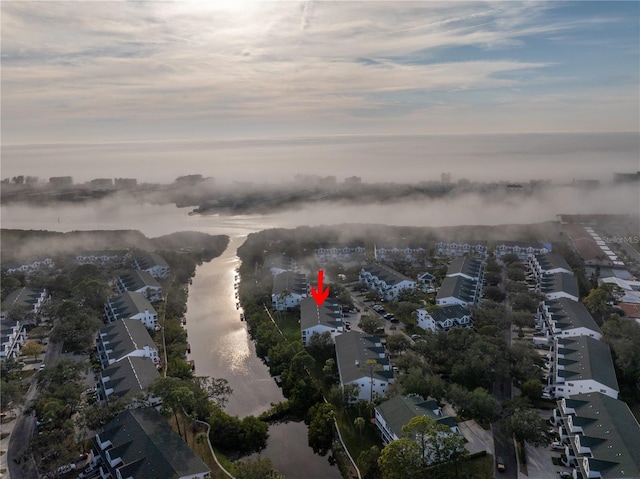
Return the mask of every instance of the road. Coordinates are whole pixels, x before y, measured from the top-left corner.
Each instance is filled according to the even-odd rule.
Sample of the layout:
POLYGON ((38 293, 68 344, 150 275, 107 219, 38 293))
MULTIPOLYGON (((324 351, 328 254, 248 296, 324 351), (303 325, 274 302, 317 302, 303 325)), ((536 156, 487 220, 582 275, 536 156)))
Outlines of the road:
MULTIPOLYGON (((27 451, 35 425, 36 418, 33 414, 27 415, 22 413, 33 401, 36 397, 38 392, 37 382, 38 372, 29 379, 30 385, 26 395, 24 405, 20 408, 16 419, 16 423, 12 432, 7 450, 7 458, 9 478, 31 479, 38 479, 38 476, 33 458, 27 451)), ((44 363, 48 366, 52 365, 60 358, 62 351, 62 344, 50 341, 47 350, 44 363)))

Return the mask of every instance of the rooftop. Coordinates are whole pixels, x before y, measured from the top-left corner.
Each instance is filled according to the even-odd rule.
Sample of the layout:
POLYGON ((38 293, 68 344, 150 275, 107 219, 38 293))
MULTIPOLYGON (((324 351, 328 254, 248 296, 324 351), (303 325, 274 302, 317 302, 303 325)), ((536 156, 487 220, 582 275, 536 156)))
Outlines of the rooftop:
POLYGON ((155 253, 146 253, 136 257, 136 261, 140 267, 140 269, 146 270, 154 267, 159 266, 164 268, 169 266, 165 259, 159 255, 155 253))
POLYGON ((153 315, 157 314, 157 312, 145 296, 141 293, 133 291, 128 291, 108 299, 109 307, 115 312, 117 319, 126 318, 130 318, 146 310, 153 315))
MULTIPOLYGON (((342 383, 348 383, 366 376, 368 377, 371 373, 367 361, 372 360, 381 367, 390 365, 385 349, 381 344, 379 338, 355 331, 351 331, 340 335, 335 338, 337 362, 342 383)), ((377 370, 374 365, 373 377, 383 381, 387 381, 393 377, 393 371, 377 370)))
POLYGON ((578 336, 558 339, 558 354, 563 354, 564 358, 558 358, 558 364, 564 366, 564 370, 558 370, 558 375, 567 381, 584 380, 590 379, 596 381, 617 391, 619 388, 610 349, 606 343, 587 336, 578 336))
POLYGON ((460 305, 450 305, 446 306, 438 307, 432 309, 429 313, 434 320, 438 322, 443 322, 449 319, 457 319, 471 314, 468 309, 460 305))
POLYGON ((449 276, 444 278, 436 297, 436 299, 442 299, 450 297, 454 297, 467 302, 473 302, 477 284, 476 281, 460 276, 449 276))
POLYGON ((286 271, 275 275, 271 294, 276 295, 287 291, 291 293, 302 295, 307 293, 307 285, 306 276, 303 274, 295 273, 291 271, 286 271))
POLYGON ((45 290, 35 288, 23 287, 11 291, 2 303, 2 310, 6 311, 11 308, 18 307, 24 307, 32 309, 45 290))
POLYGON ((458 274, 463 274, 469 276, 473 278, 478 278, 480 274, 482 267, 482 263, 478 260, 474 258, 468 257, 458 257, 453 260, 448 267, 447 272, 447 276, 450 276, 458 274))
POLYGON ((148 271, 142 270, 129 270, 119 278, 128 290, 133 291, 147 287, 160 288, 161 286, 158 282, 148 271))
POLYGON ((564 292, 575 297, 579 297, 579 291, 577 279, 574 275, 567 273, 556 273, 543 276, 540 283, 540 291, 544 294, 550 294, 558 292, 564 292))
POLYGON ((545 303, 548 307, 553 320, 557 322, 559 327, 564 330, 569 329, 584 328, 601 333, 600 329, 591 315, 582 303, 565 298, 560 298, 555 300, 546 300, 545 303))
POLYGON ((100 329, 99 334, 104 340, 109 342, 109 348, 113 350, 111 357, 117 359, 124 357, 134 351, 142 349, 146 346, 155 349, 155 344, 148 331, 141 321, 130 319, 120 319, 100 329))
POLYGON ((134 477, 138 479, 153 479, 182 477, 209 472, 208 468, 173 430, 159 412, 152 408, 128 409, 105 425, 103 432, 99 434, 100 442, 111 441, 112 445, 108 450, 112 458, 120 457, 123 462, 117 469, 122 477, 134 477))
POLYGON ((625 402, 610 397, 600 393, 579 394, 565 400, 567 405, 575 410, 575 419, 581 419, 584 437, 590 439, 593 458, 590 462, 590 468, 601 472, 603 479, 614 478, 627 478, 640 477, 640 427, 636 419, 625 402))
POLYGON ((331 298, 326 299, 322 306, 318 307, 314 298, 308 297, 301 300, 300 305, 300 321, 301 331, 320 324, 335 328, 342 326, 342 315, 338 302, 331 298))
POLYGON ((564 269, 567 271, 572 272, 571 268, 565 260, 561 256, 551 253, 544 253, 535 255, 536 258, 541 267, 542 271, 548 271, 559 268, 564 269))
POLYGON ((392 286, 400 283, 404 281, 408 281, 412 282, 415 281, 406 276, 400 273, 385 265, 378 263, 372 263, 372 264, 363 268, 364 270, 368 272, 372 275, 383 281, 388 285, 392 286))
POLYGON ((113 389, 113 395, 120 397, 130 394, 142 393, 144 389, 160 376, 156 367, 151 359, 147 357, 126 357, 126 358, 104 369, 101 374, 103 378, 110 378, 105 384, 105 389, 113 389))
POLYGON ((413 417, 426 416, 434 420, 439 423, 452 427, 457 425, 454 417, 438 415, 439 407, 437 401, 434 399, 425 400, 421 397, 417 395, 409 395, 407 396, 396 396, 378 405, 376 409, 391 429, 398 437, 402 437, 402 426, 407 425, 413 417))

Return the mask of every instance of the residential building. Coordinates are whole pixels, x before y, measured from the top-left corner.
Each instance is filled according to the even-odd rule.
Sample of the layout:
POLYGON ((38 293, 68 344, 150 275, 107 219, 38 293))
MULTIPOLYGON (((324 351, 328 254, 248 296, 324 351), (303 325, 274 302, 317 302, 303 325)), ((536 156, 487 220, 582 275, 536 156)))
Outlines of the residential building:
POLYGON ((63 176, 59 177, 51 177, 49 178, 49 182, 50 186, 57 188, 69 187, 73 186, 73 177, 69 176, 63 176))
POLYGON ((105 314, 108 322, 112 322, 121 319, 135 319, 140 321, 149 329, 154 329, 157 327, 158 315, 156 311, 149 301, 142 293, 128 291, 108 299, 105 309, 105 314))
POLYGON ((264 261, 264 269, 270 271, 273 276, 274 276, 287 271, 296 272, 297 270, 297 265, 296 261, 292 258, 287 256, 282 253, 274 253, 267 256, 264 261))
POLYGON ((163 257, 155 253, 146 253, 134 258, 134 267, 135 269, 149 272, 155 279, 165 279, 169 277, 170 267, 163 257))
POLYGON ((154 364, 158 364, 159 360, 158 351, 155 344, 148 331, 140 321, 132 319, 119 319, 99 330, 97 340, 97 353, 103 369, 127 357, 147 357, 151 359, 154 364))
POLYGON ((558 397, 569 397, 577 394, 593 392, 600 392, 614 398, 618 396, 619 388, 609 346, 605 343, 588 336, 575 336, 577 337, 556 338, 554 342, 554 352, 553 363, 548 378, 548 389, 558 397))
POLYGON ((416 310, 416 318, 417 326, 425 330, 434 332, 443 330, 447 331, 455 327, 468 327, 472 324, 470 311, 466 308, 458 304, 453 305, 433 308, 431 310, 423 309, 416 310))
POLYGON ((14 321, 7 319, 2 319, 0 322, 0 359, 16 359, 20 354, 21 347, 26 343, 26 332, 22 322, 18 320, 14 321))
POLYGON ((375 407, 375 423, 382 438, 383 445, 386 445, 392 441, 397 440, 404 436, 402 427, 409 423, 414 417, 425 416, 433 420, 450 428, 453 434, 460 434, 455 418, 444 415, 436 400, 431 398, 424 400, 420 395, 415 395, 396 396, 386 401, 375 407))
POLYGON ((364 284, 370 289, 377 291, 381 298, 387 300, 392 300, 397 299, 399 294, 404 290, 415 290, 417 282, 385 265, 374 263, 361 269, 359 276, 359 281, 364 284))
POLYGON ((573 276, 573 271, 564 258, 558 255, 551 253, 547 253, 545 254, 533 254, 528 256, 528 269, 534 280, 538 281, 544 275, 548 275, 558 273, 565 273, 573 276))
POLYGON ((109 178, 100 178, 96 179, 90 180, 89 184, 91 188, 102 189, 112 189, 113 187, 113 179, 109 178))
POLYGON ((344 331, 343 314, 340 305, 333 298, 327 298, 321 306, 317 305, 314 298, 307 297, 300 300, 300 323, 302 339, 302 344, 306 347, 309 341, 314 333, 321 334, 328 332, 333 339, 344 331))
POLYGON ((427 286, 432 287, 433 287, 434 283, 436 279, 434 275, 428 272, 425 272, 418 276, 418 282, 427 286))
POLYGON ((391 240, 385 243, 374 244, 374 258, 376 262, 381 261, 398 261, 396 260, 412 262, 419 258, 428 255, 429 249, 427 244, 419 244, 409 243, 403 239, 397 239, 395 240, 391 240))
POLYGON ((441 306, 454 305, 458 305, 466 307, 470 307, 476 304, 480 301, 482 284, 477 281, 468 279, 462 276, 446 276, 442 282, 436 296, 436 305, 441 306))
POLYGON ((365 259, 366 250, 364 244, 360 243, 344 244, 323 244, 318 246, 315 250, 315 257, 318 262, 322 264, 329 262, 339 262, 341 263, 353 261, 361 261, 365 259))
POLYGON ((76 262, 80 265, 89 264, 93 264, 99 266, 104 266, 111 263, 117 266, 124 265, 132 256, 131 251, 115 250, 101 250, 97 251, 86 251, 76 254, 75 257, 76 262))
POLYGON ((622 295, 618 300, 623 303, 629 303, 640 304, 640 281, 634 280, 627 280, 616 277, 604 277, 599 280, 599 284, 609 284, 617 286, 622 294, 622 295))
POLYGON ((7 274, 20 273, 24 273, 28 275, 36 271, 47 269, 51 269, 55 267, 54 261, 50 258, 46 257, 47 258, 42 258, 32 261, 21 262, 3 263, 2 266, 2 271, 7 274))
POLYGON ((457 257, 449 264, 446 275, 448 277, 454 277, 458 276, 478 282, 482 282, 484 275, 484 269, 481 261, 472 257, 457 257))
POLYGON ((129 189, 134 190, 137 186, 137 179, 135 178, 115 178, 114 181, 114 185, 116 189, 121 190, 125 190, 129 189))
POLYGON ((127 291, 135 292, 143 294, 150 302, 157 302, 162 300, 162 287, 158 282, 148 271, 138 270, 129 270, 116 280, 116 288, 119 293, 123 293, 127 291))
POLYGON ((154 408, 127 409, 107 423, 101 432, 94 437, 93 452, 101 477, 124 479, 132 478, 139 479, 204 479, 210 477, 210 470, 171 427, 160 413, 154 408))
POLYGON ((20 315, 13 318, 15 320, 24 320, 27 315, 37 315, 40 311, 42 307, 49 299, 46 289, 42 288, 37 288, 23 287, 14 290, 9 293, 1 305, 0 320, 4 320, 13 315, 20 315))
POLYGON ((558 337, 581 336, 589 336, 594 338, 600 340, 602 336, 601 330, 583 304, 567 298, 560 298, 553 300, 546 300, 540 303, 536 316, 537 327, 548 336, 558 337))
POLYGON ((498 258, 502 258, 508 254, 516 254, 521 261, 526 261, 530 255, 551 253, 552 248, 550 244, 537 243, 517 241, 502 241, 495 244, 495 256, 498 258))
POLYGON ((624 303, 620 302, 617 306, 619 308, 624 312, 625 316, 636 321, 640 324, 640 304, 634 303, 624 303))
POLYGON ((284 311, 299 307, 302 299, 308 297, 308 284, 305 275, 292 272, 293 271, 286 271, 275 275, 272 290, 272 309, 280 311, 284 311))
POLYGON ((609 479, 640 478, 640 425, 626 403, 598 392, 574 395, 569 398, 563 398, 558 401, 558 408, 553 410, 553 417, 559 426, 560 439, 565 446, 566 463, 575 466, 574 478, 579 477, 585 479, 590 478, 609 479))
POLYGON ((161 399, 157 397, 149 396, 144 389, 160 377, 155 363, 148 357, 127 356, 121 360, 114 363, 102 370, 98 383, 97 392, 99 400, 104 402, 113 397, 119 398, 130 395, 138 395, 142 398, 140 404, 155 406, 161 403, 161 399))
POLYGON ((341 386, 344 390, 345 385, 353 385, 357 387, 357 394, 354 400, 362 400, 371 401, 378 397, 385 397, 390 384, 394 381, 394 377, 389 358, 381 342, 380 338, 355 331, 350 331, 335 337, 337 363, 341 386))
POLYGON ((559 272, 551 274, 548 274, 541 276, 536 289, 548 300, 552 300, 562 298, 567 298, 574 301, 578 301, 579 297, 579 289, 577 279, 572 273, 559 272))
POLYGON ((487 241, 472 241, 450 242, 440 241, 436 243, 436 254, 439 256, 454 257, 466 255, 475 255, 485 259, 488 255, 487 241))

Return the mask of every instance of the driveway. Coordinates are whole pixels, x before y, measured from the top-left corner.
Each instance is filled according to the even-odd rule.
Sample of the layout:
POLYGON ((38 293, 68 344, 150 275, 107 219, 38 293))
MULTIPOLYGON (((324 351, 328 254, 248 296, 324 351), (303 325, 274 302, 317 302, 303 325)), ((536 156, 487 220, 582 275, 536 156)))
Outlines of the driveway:
POLYGON ((540 447, 536 448, 528 444, 525 445, 527 460, 527 469, 528 475, 521 473, 518 474, 518 479, 559 479, 559 472, 571 472, 573 469, 559 465, 557 466, 552 463, 552 456, 560 457, 561 451, 553 451, 548 447, 540 447))

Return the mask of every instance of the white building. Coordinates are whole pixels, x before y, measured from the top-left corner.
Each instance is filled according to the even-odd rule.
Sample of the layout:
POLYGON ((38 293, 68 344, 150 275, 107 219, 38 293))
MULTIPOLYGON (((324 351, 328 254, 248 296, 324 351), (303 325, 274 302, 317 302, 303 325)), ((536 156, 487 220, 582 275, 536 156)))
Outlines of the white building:
POLYGON ((577 279, 572 273, 558 272, 557 273, 547 274, 540 277, 536 288, 547 300, 551 300, 563 298, 569 299, 573 301, 578 301, 579 297, 579 289, 577 279))
POLYGON ((356 400, 372 401, 379 397, 384 397, 388 390, 389 386, 394 380, 394 376, 388 356, 379 338, 356 331, 350 331, 335 337, 337 364, 342 388, 350 384, 357 387, 357 395, 356 400))
POLYGON ((189 448, 187 444, 171 427, 164 417, 155 408, 127 409, 107 423, 99 434, 95 435, 92 450, 97 470, 102 478, 126 479, 133 478, 180 479, 205 479, 211 476, 210 470, 196 454, 189 448))
POLYGON ((568 397, 583 393, 598 392, 614 398, 618 397, 619 388, 609 346, 603 342, 587 336, 577 336, 565 338, 556 338, 554 342, 554 352, 553 363, 548 378, 548 390, 557 397, 568 397))
POLYGON ((127 291, 135 292, 143 294, 150 302, 157 302, 162 300, 162 287, 158 282, 148 271, 138 270, 129 270, 116 280, 116 288, 119 293, 123 293, 127 291))
POLYGON ((114 363, 105 368, 100 374, 97 390, 98 399, 102 402, 105 402, 111 398, 115 397, 119 398, 127 396, 141 396, 141 400, 138 405, 146 404, 155 406, 161 403, 161 399, 150 395, 146 392, 146 388, 153 383, 156 379, 160 378, 156 364, 148 357, 127 356, 121 360, 114 363))
POLYGON ((537 328, 543 332, 548 336, 558 337, 587 336, 600 340, 602 336, 601 330, 583 304, 567 298, 562 298, 554 300, 546 300, 540 303, 536 316, 537 328))
POLYGON ((101 328, 98 333, 97 342, 97 350, 99 359, 103 369, 127 357, 147 357, 151 359, 154 364, 158 364, 159 360, 158 351, 155 344, 148 331, 140 321, 129 319, 121 319, 101 328))
POLYGON ((615 277, 607 277, 599 279, 599 283, 610 284, 614 285, 620 288, 622 293, 622 296, 619 301, 625 303, 629 303, 640 304, 640 281, 631 280, 627 280, 615 277))
POLYGON ((105 315, 109 323, 121 319, 134 319, 139 321, 152 331, 156 328, 158 319, 158 314, 147 298, 142 293, 126 291, 126 292, 108 299, 105 309, 105 315))
POLYGON ((77 263, 80 265, 91 264, 98 266, 104 266, 110 263, 118 265, 123 264, 132 257, 131 251, 115 250, 100 250, 98 251, 84 251, 76 254, 75 258, 77 263))
POLYGON ((270 271, 271 275, 275 276, 286 271, 297 272, 297 265, 296 261, 292 258, 287 256, 282 253, 272 253, 267 256, 264 261, 263 268, 270 271))
POLYGON ((436 296, 436 305, 441 306, 459 305, 465 307, 471 307, 479 302, 482 294, 482 285, 484 277, 484 267, 480 261, 471 257, 466 256, 453 259, 447 270, 447 274, 441 284, 436 296))
POLYGON ((574 477, 608 479, 635 478, 640 477, 640 425, 626 403, 597 392, 585 394, 581 394, 559 400, 557 409, 553 410, 553 417, 559 426, 560 439, 565 446, 566 463, 575 467, 574 477))
POLYGON ((49 299, 46 289, 23 287, 14 290, 10 292, 2 303, 1 308, 0 319, 3 320, 10 318, 12 312, 16 312, 20 313, 20 317, 12 318, 16 320, 24 320, 27 315, 35 315, 39 313, 42 307, 49 299))
POLYGON ((321 334, 328 332, 333 339, 344 331, 343 318, 343 314, 340 306, 334 299, 330 298, 326 299, 322 306, 318 307, 314 299, 310 297, 300 300, 300 323, 302 339, 302 344, 306 347, 313 334, 321 334))
POLYGON ((272 309, 280 311, 285 311, 299 307, 302 299, 308 297, 308 284, 305 275, 292 272, 293 271, 286 271, 275 275, 273 284, 271 297, 272 301, 272 309))
POLYGON ((474 255, 479 257, 486 258, 488 254, 487 241, 472 241, 450 242, 440 241, 436 243, 436 252, 437 256, 455 257, 466 255, 474 255))
POLYGON ((416 318, 417 326, 426 331, 430 331, 434 332, 443 330, 446 331, 456 327, 468 327, 472 324, 470 311, 465 307, 458 305, 450 305, 437 308, 433 308, 431 312, 426 309, 420 309, 416 310, 416 318))
POLYGON ((325 244, 318 246, 315 250, 315 256, 317 261, 322 264, 329 262, 337 262, 341 263, 364 260, 366 251, 365 246, 359 243, 345 245, 341 244, 325 244))
POLYGON ((23 325, 20 321, 4 320, 0 320, 0 359, 16 359, 20 354, 21 347, 26 343, 26 333, 23 325))
POLYGON ((170 272, 170 268, 166 260, 156 253, 146 253, 134 258, 134 267, 135 269, 149 272, 155 279, 164 279, 168 278, 170 272))
POLYGON ((549 275, 557 273, 565 273, 573 276, 573 271, 566 261, 562 257, 552 253, 548 253, 544 254, 533 254, 528 256, 528 271, 537 282, 544 275, 549 275))
POLYGON ((385 265, 374 263, 361 269, 359 276, 359 281, 364 284, 370 289, 377 291, 382 299, 391 301, 398 298, 398 295, 404 290, 415 290, 417 282, 385 265))
POLYGON ((501 241, 496 244, 495 251, 495 256, 498 258, 502 258, 508 254, 516 254, 521 261, 526 261, 530 255, 534 255, 550 253, 552 250, 551 244, 549 244, 515 241, 501 241))
POLYGON ((436 400, 432 398, 425 400, 418 395, 409 395, 405 396, 395 396, 375 407, 375 423, 382 438, 383 446, 393 441, 405 436, 401 428, 409 423, 414 417, 425 416, 440 424, 442 424, 450 428, 452 434, 459 434, 460 432, 456 421, 453 417, 444 415, 436 400))

